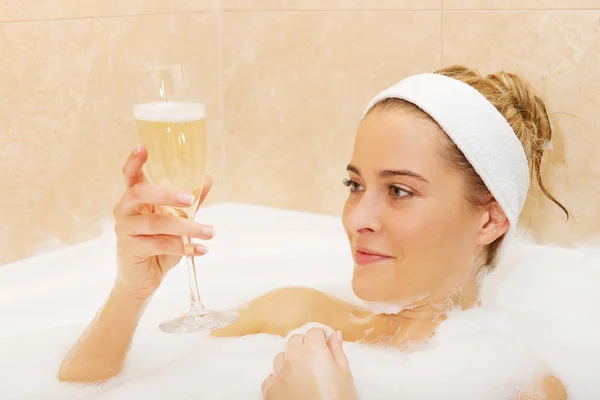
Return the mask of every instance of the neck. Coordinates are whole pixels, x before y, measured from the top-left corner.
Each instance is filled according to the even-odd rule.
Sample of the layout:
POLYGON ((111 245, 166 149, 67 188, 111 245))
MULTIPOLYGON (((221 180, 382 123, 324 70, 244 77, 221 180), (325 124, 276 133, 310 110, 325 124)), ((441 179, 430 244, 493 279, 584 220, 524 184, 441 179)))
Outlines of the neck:
POLYGON ((448 296, 438 299, 430 299, 422 304, 403 310, 396 314, 375 314, 373 322, 373 328, 370 333, 371 341, 379 342, 383 341, 403 348, 409 343, 422 342, 430 338, 438 327, 447 317, 448 312, 457 308, 465 310, 477 306, 480 288, 478 274, 470 278, 464 287, 448 296))

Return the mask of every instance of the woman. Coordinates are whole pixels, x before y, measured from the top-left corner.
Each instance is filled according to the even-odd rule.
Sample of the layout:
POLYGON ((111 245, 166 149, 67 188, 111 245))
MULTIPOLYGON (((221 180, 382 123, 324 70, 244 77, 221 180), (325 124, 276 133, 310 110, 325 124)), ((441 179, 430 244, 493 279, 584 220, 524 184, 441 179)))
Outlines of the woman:
MULTIPOLYGON (((504 240, 510 239, 533 177, 545 195, 567 212, 545 189, 539 172, 545 145, 553 136, 545 105, 518 76, 503 72, 485 77, 466 67, 456 66, 408 78, 376 96, 366 110, 359 127, 345 185, 350 191, 343 213, 343 223, 353 251, 355 266, 352 284, 355 294, 366 302, 366 310, 308 288, 282 288, 259 297, 240 310, 238 322, 212 333, 216 336, 238 336, 263 332, 283 336, 310 322, 320 323, 338 333, 316 328, 289 338, 287 351, 275 357, 273 374, 266 378, 262 389, 268 399, 319 398, 327 399, 356 397, 348 363, 343 353, 341 339, 403 347, 430 339, 452 308, 468 309, 477 305, 481 277, 496 264, 504 240)), ((128 189, 115 209, 118 256, 117 279, 105 305, 64 360, 59 373, 61 381, 101 381, 119 374, 138 322, 148 302, 166 274, 184 254, 180 235, 209 240, 214 234, 213 228, 170 215, 164 207, 189 205, 194 201, 191 195, 147 184, 141 170, 148 153, 140 146, 127 159, 123 171, 128 189)), ((565 389, 558 379, 547 375, 536 390, 516 396, 521 399, 531 398, 566 399, 565 389)), ((200 199, 206 197, 212 182, 208 178, 200 199)), ((200 244, 196 246, 196 255, 206 254, 207 248, 200 244)))

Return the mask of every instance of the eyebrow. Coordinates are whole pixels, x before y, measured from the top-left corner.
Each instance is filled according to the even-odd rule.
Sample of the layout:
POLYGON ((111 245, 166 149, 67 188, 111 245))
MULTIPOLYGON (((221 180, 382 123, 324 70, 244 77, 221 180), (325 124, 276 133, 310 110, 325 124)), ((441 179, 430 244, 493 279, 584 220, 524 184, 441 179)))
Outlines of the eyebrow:
MULTIPOLYGON (((414 178, 429 184, 429 181, 422 176, 412 171, 404 169, 400 170, 389 170, 387 169, 379 171, 378 175, 382 178, 386 178, 396 176, 406 176, 414 178)), ((352 165, 353 164, 348 164, 347 168, 346 166, 347 171, 352 172, 360 176, 361 174, 358 168, 352 165)))

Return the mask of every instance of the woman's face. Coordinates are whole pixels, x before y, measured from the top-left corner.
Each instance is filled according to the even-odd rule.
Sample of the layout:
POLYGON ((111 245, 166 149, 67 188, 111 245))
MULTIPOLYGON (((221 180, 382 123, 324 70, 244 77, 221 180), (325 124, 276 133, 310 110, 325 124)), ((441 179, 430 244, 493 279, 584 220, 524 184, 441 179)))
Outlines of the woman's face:
POLYGON ((361 123, 356 137, 354 151, 348 169, 348 184, 350 191, 343 213, 344 226, 351 245, 354 259, 353 289, 357 296, 367 301, 393 302, 408 308, 437 302, 459 294, 469 281, 474 279, 474 266, 483 248, 482 230, 488 218, 484 210, 478 211, 465 200, 465 186, 462 174, 447 163, 440 154, 444 132, 434 123, 407 111, 388 111, 373 109, 361 123))

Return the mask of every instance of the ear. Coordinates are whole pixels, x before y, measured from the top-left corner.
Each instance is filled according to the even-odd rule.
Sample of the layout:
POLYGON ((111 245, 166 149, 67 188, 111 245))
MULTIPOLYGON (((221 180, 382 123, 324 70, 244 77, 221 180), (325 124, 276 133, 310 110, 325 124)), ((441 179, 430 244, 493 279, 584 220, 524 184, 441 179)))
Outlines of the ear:
POLYGON ((486 245, 490 244, 507 232, 509 228, 510 224, 503 210, 495 200, 493 200, 485 206, 485 210, 482 214, 481 219, 481 227, 478 239, 478 244, 482 245, 486 245))

